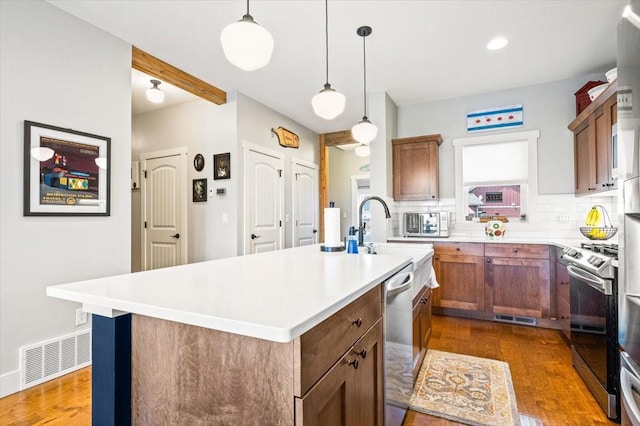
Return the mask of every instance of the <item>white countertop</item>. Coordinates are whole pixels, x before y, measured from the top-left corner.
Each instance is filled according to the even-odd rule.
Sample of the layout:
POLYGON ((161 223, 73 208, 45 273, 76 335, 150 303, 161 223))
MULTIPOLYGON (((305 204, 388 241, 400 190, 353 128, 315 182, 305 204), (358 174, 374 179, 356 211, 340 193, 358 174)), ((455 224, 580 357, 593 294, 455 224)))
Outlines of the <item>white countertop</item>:
POLYGON ((244 256, 234 257, 168 268, 52 286, 46 290, 48 296, 79 302, 87 312, 108 316, 115 316, 123 312, 137 314, 279 342, 289 342, 296 338, 400 270, 412 261, 408 256, 381 255, 352 255, 345 252, 325 253, 317 245, 244 256))

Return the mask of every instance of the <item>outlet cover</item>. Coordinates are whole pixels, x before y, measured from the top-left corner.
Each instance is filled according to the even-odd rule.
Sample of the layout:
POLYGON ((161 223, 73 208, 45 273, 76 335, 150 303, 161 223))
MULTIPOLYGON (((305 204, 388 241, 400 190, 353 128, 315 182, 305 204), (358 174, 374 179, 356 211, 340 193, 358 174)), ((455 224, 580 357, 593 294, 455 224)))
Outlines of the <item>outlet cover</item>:
POLYGON ((83 309, 82 308, 78 308, 77 310, 76 308, 76 318, 75 325, 77 326, 88 323, 87 322, 87 312, 83 311, 83 309))

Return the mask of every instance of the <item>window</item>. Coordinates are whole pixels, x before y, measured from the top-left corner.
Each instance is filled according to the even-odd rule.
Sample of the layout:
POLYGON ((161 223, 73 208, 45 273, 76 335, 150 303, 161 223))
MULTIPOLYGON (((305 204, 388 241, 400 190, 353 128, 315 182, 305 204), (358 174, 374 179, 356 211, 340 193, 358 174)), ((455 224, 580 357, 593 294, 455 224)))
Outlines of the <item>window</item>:
POLYGON ((537 142, 540 131, 530 131, 454 139, 456 174, 456 204, 457 222, 472 221, 483 216, 503 216, 512 221, 516 219, 524 220, 534 198, 537 194, 537 142))

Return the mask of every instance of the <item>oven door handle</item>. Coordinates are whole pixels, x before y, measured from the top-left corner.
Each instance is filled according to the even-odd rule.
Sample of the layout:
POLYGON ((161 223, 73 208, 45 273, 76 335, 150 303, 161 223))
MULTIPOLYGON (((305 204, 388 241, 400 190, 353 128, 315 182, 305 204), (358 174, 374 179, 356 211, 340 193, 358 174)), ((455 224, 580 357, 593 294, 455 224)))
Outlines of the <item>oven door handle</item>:
POLYGON ((579 268, 575 267, 572 265, 568 265, 567 268, 569 274, 575 278, 585 282, 593 288, 606 295, 612 295, 612 291, 611 284, 608 280, 603 279, 589 272, 579 268))

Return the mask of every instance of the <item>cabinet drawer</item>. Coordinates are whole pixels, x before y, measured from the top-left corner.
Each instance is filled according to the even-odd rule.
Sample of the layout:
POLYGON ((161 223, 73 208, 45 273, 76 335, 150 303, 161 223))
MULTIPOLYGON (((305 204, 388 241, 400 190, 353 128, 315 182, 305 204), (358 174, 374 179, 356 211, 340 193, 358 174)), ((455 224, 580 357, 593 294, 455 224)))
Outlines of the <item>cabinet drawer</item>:
POLYGON ((525 244, 513 244, 494 243, 485 245, 485 257, 504 257, 515 258, 538 259, 549 259, 549 248, 547 245, 525 244))
POLYGON ((485 256, 485 251, 484 244, 480 243, 434 243, 434 251, 436 255, 444 254, 449 255, 457 255, 480 256, 485 256))
POLYGON ((377 286, 370 291, 305 333, 294 341, 294 392, 296 396, 300 397, 335 364, 346 351, 382 316, 382 286, 377 286))

